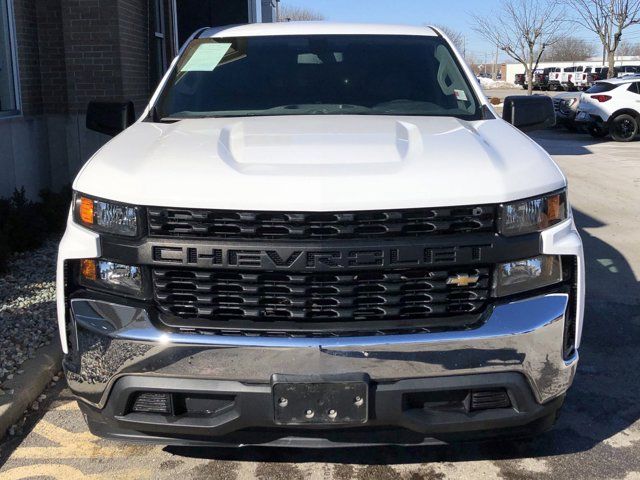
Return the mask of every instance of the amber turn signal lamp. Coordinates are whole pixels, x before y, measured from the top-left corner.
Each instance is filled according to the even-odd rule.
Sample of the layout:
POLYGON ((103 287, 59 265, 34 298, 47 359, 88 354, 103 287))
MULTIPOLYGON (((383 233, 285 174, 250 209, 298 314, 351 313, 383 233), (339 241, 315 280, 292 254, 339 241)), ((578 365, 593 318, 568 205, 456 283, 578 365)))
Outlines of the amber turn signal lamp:
POLYGON ((88 280, 97 280, 97 271, 96 264, 95 260, 91 259, 82 259, 81 262, 81 273, 82 277, 88 280))
POLYGON ((94 202, 90 199, 85 197, 81 197, 80 200, 79 216, 81 221, 86 224, 94 224, 94 202))
POLYGON ((554 195, 547 198, 547 215, 549 223, 557 221, 562 220, 561 203, 561 199, 560 195, 554 195))

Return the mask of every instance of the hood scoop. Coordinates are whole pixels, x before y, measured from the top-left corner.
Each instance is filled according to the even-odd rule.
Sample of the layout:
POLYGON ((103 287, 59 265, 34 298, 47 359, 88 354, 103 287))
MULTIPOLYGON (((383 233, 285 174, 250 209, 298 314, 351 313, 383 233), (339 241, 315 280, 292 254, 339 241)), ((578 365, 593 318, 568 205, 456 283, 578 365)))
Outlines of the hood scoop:
POLYGON ((306 116, 303 122, 288 122, 276 129, 264 123, 247 125, 243 120, 227 125, 221 129, 218 141, 218 154, 229 166, 269 165, 273 166, 286 165, 322 165, 393 164, 421 157, 424 151, 423 137, 419 127, 412 123, 404 121, 384 122, 374 129, 369 125, 364 129, 357 120, 361 117, 354 117, 352 124, 345 128, 337 129, 330 117, 310 118, 306 116))

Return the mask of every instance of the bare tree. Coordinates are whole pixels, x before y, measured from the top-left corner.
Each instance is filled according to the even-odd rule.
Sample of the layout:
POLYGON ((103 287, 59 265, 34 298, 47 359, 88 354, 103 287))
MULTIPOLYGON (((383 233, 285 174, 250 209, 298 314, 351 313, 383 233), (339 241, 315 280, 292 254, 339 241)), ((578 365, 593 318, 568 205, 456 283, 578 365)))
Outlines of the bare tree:
POLYGON ((524 66, 529 95, 533 92, 533 73, 537 67, 539 62, 547 47, 554 43, 559 28, 563 20, 563 12, 558 2, 553 0, 501 0, 497 9, 498 13, 490 18, 484 15, 472 15, 473 28, 478 34, 524 66))
POLYGON ((437 24, 434 26, 444 33, 451 41, 459 51, 463 53, 466 59, 466 39, 465 35, 461 32, 452 28, 442 25, 437 24))
POLYGON ((568 36, 560 36, 557 40, 549 46, 543 57, 545 61, 578 61, 585 60, 594 55, 594 49, 593 44, 585 40, 576 37, 568 36))
POLYGON ((626 56, 640 56, 640 43, 627 43, 621 42, 616 51, 616 57, 618 58, 626 56))
POLYGON ((606 55, 609 68, 608 73, 610 78, 614 76, 615 58, 616 52, 621 43, 623 32, 630 26, 640 23, 640 0, 564 0, 576 14, 575 22, 598 35, 606 55))
POLYGON ((279 16, 278 21, 284 22, 291 21, 320 21, 326 18, 319 12, 309 9, 301 7, 289 5, 282 5, 279 9, 279 16))

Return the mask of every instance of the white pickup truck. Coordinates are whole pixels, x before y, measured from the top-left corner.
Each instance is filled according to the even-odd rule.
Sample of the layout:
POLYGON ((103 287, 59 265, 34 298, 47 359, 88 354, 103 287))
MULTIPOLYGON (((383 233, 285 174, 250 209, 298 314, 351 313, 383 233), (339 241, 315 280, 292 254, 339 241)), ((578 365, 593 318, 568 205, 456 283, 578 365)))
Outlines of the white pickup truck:
POLYGON ((74 181, 74 202, 59 250, 57 307, 66 378, 93 433, 110 438, 190 445, 262 445, 305 447, 430 443, 496 435, 530 435, 552 427, 577 368, 584 304, 584 263, 581 243, 568 201, 566 178, 545 151, 515 127, 534 128, 554 123, 553 108, 549 97, 511 97, 505 101, 505 121, 497 116, 457 49, 437 28, 292 22, 202 29, 183 47, 137 122, 130 103, 91 103, 86 126, 116 136, 89 160, 74 181))
POLYGON ((569 91, 574 90, 585 90, 594 82, 594 71, 593 67, 573 66, 567 67, 557 67, 549 76, 549 84, 551 90, 565 90, 569 91))

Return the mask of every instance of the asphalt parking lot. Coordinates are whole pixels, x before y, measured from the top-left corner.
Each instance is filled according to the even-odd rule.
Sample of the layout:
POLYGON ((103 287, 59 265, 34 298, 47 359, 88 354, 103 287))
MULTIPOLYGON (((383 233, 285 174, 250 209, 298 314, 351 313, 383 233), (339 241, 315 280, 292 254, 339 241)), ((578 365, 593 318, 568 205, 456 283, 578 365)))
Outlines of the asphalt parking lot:
POLYGON ((627 144, 593 140, 587 135, 571 134, 562 130, 535 132, 534 137, 557 161, 568 177, 574 214, 584 241, 587 260, 587 306, 580 367, 556 428, 543 436, 527 441, 500 441, 439 447, 346 449, 310 451, 249 448, 243 449, 179 448, 122 444, 98 439, 88 432, 79 411, 66 390, 61 386, 47 392, 47 400, 28 418, 24 434, 8 438, 0 447, 0 479, 50 478, 54 479, 195 478, 238 479, 393 479, 506 478, 640 479, 640 357, 638 350, 640 329, 640 140, 627 144))

